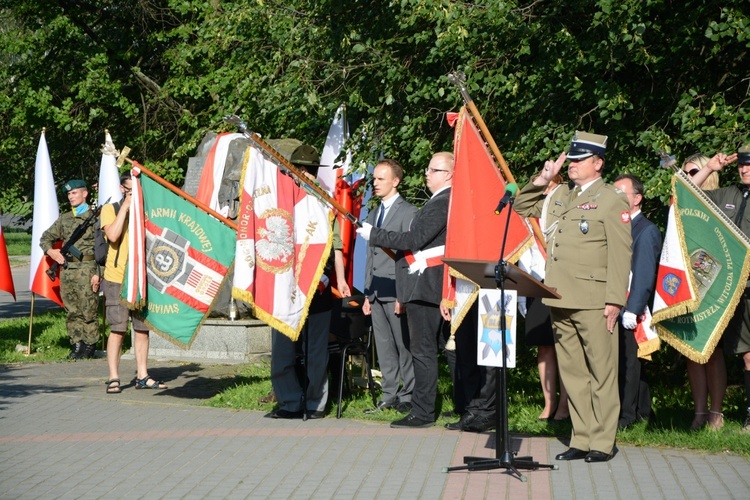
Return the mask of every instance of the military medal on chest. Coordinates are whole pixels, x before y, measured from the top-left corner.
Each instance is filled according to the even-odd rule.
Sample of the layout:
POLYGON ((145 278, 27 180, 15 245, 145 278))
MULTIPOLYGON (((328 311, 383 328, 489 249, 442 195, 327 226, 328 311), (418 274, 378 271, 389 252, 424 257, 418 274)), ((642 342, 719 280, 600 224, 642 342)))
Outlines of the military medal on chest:
POLYGON ((589 229, 589 225, 588 221, 584 220, 581 220, 579 224, 579 228, 583 234, 587 234, 589 229))

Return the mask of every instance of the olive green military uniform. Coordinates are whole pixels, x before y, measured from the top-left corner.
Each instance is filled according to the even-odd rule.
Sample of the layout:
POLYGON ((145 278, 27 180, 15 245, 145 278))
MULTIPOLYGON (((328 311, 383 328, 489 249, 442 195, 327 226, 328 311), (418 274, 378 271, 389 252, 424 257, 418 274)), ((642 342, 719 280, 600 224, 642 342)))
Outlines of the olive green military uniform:
MULTIPOLYGON (((67 312, 67 331, 72 344, 82 341, 87 344, 92 345, 96 344, 99 338, 98 323, 98 294, 92 290, 91 279, 98 271, 97 265, 94 259, 93 252, 97 223, 95 222, 74 245, 83 255, 83 262, 68 256, 67 268, 60 267, 60 282, 61 296, 67 312)), ((41 236, 40 245, 45 253, 58 241, 66 241, 74 231, 90 214, 90 209, 77 217, 69 210, 61 215, 41 236)))
MULTIPOLYGON (((614 446, 619 412, 618 367, 618 334, 608 332, 604 314, 605 304, 625 305, 631 258, 631 232, 628 201, 624 194, 599 178, 581 194, 564 185, 552 193, 546 209, 547 225, 547 259, 545 284, 556 289, 561 298, 543 300, 551 309, 557 354, 562 380, 568 392, 573 428, 570 447, 586 451, 593 450, 611 454, 614 446)), ((546 186, 535 186, 530 182, 518 195, 515 206, 516 212, 529 217, 540 217, 545 198, 543 194, 546 186)))

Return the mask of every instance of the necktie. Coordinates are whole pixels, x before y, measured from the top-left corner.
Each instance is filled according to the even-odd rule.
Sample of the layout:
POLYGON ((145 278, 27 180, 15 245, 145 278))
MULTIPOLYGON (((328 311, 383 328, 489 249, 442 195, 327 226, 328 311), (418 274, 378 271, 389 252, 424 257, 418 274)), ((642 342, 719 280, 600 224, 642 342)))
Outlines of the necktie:
POLYGON ((376 223, 376 227, 380 228, 382 225, 384 218, 385 207, 381 204, 380 210, 378 216, 377 222, 376 223))
POLYGON ((742 194, 743 198, 739 209, 735 217, 734 222, 737 227, 741 227, 742 220, 747 203, 747 199, 750 194, 750 190, 744 189, 742 194))

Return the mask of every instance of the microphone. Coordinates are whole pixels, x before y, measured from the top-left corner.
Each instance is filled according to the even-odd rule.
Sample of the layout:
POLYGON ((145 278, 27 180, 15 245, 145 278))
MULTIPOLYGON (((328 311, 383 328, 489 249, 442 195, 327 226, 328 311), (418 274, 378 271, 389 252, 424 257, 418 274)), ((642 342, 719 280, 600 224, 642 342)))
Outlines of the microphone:
POLYGON ((505 193, 503 197, 499 202, 498 206, 495 210, 495 214, 499 215, 502 210, 504 209, 507 204, 512 202, 518 190, 518 186, 514 183, 507 184, 505 193))

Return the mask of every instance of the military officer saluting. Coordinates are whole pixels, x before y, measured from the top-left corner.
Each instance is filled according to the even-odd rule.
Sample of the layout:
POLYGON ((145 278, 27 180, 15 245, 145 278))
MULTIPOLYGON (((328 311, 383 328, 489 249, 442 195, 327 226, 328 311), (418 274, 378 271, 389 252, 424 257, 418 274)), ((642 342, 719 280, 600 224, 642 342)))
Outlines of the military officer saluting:
POLYGON ((57 241, 66 241, 91 213, 86 200, 88 193, 85 181, 78 179, 67 181, 63 188, 71 206, 71 210, 64 213, 43 233, 40 239, 40 245, 44 253, 60 265, 60 292, 67 313, 66 324, 71 343, 71 351, 68 357, 72 359, 90 358, 94 356, 95 348, 99 338, 98 323, 98 288, 100 279, 97 264, 94 258, 95 233, 97 224, 92 224, 75 244, 77 258, 72 256, 66 258, 59 249, 52 247, 57 241))
POLYGON ((558 460, 585 459, 586 463, 608 461, 613 456, 619 413, 618 377, 618 334, 616 329, 620 311, 626 301, 631 258, 631 230, 628 201, 625 194, 602 180, 607 137, 595 134, 576 132, 568 154, 562 153, 556 161, 546 161, 543 170, 519 192, 514 209, 523 216, 541 217, 543 208, 548 221, 546 235, 548 253, 545 284, 556 289, 561 298, 542 300, 550 307, 561 378, 568 391, 573 430, 569 450, 556 456, 558 460), (546 186, 562 168, 567 158, 570 184, 554 191, 546 204, 544 193, 546 186))

